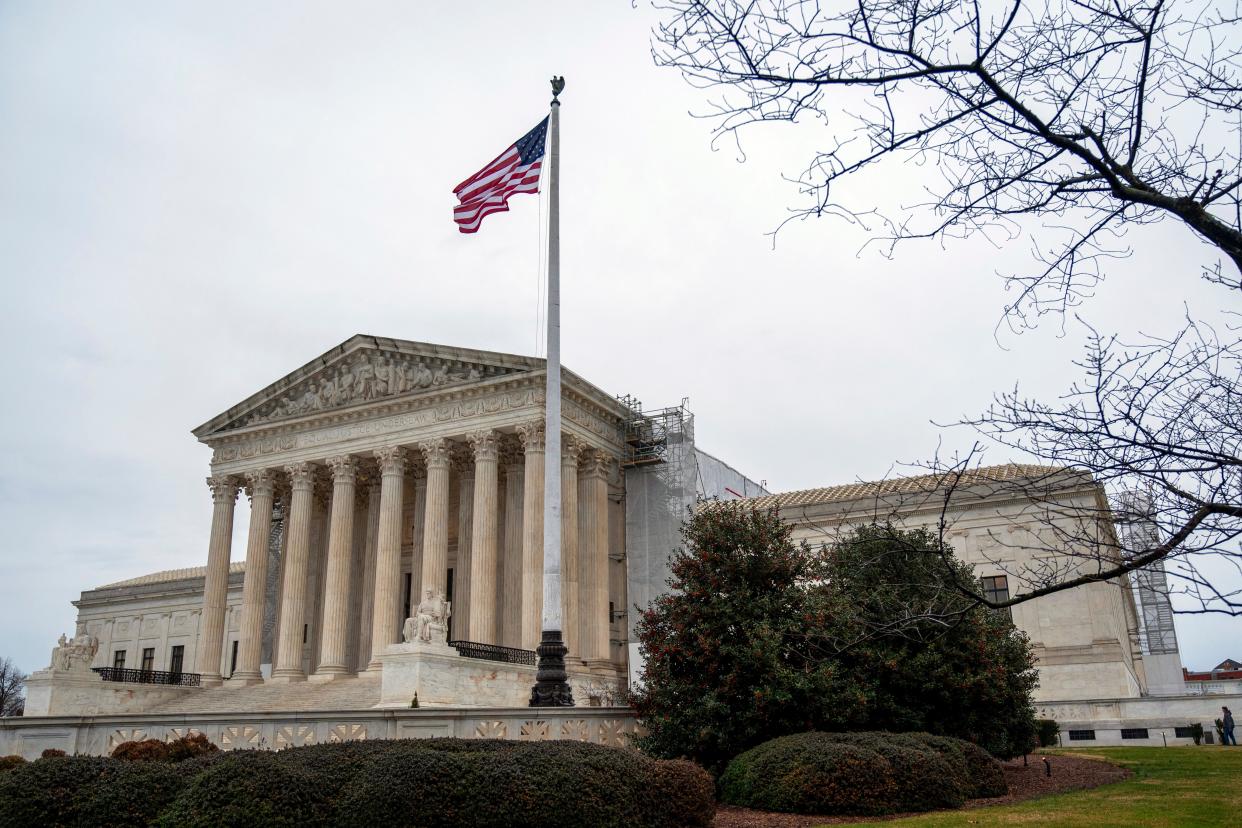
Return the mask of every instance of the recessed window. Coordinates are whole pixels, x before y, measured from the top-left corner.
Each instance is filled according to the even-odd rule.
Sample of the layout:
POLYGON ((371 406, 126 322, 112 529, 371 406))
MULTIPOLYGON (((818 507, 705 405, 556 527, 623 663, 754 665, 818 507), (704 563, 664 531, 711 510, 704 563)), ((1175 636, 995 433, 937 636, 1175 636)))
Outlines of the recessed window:
MULTIPOLYGON (((983 597, 990 602, 997 603, 1009 600, 1010 596, 1007 580, 1007 576, 986 576, 982 578, 983 597)), ((1012 607, 1007 607, 996 611, 1003 612, 1012 619, 1012 607)))
POLYGON ((122 669, 125 667, 126 655, 126 650, 117 650, 114 654, 113 668, 118 669, 122 669))
POLYGON ((1194 738, 1195 734, 1195 729, 1190 726, 1184 726, 1180 727, 1175 727, 1175 736, 1178 738, 1194 738))
POLYGON ((183 672, 184 652, 184 645, 175 645, 171 648, 170 663, 170 672, 177 674, 183 672))
POLYGON ((144 648, 142 654, 142 662, 141 669, 144 671, 150 671, 154 669, 154 648, 144 648))
POLYGON ((1145 739, 1149 738, 1148 728, 1129 728, 1121 730, 1121 739, 1145 739))
POLYGON ((1068 730, 1068 736, 1070 741, 1086 741, 1095 740, 1095 730, 1068 730))
POLYGON ((236 672, 239 648, 239 640, 233 640, 231 650, 230 668, 229 675, 232 676, 232 674, 236 672))

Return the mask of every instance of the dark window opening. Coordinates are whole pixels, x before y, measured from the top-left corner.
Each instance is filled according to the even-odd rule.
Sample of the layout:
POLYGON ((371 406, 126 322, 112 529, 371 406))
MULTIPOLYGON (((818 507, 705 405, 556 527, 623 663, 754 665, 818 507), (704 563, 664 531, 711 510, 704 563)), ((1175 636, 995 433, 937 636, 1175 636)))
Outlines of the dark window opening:
POLYGON ((231 676, 236 671, 239 648, 239 641, 235 639, 232 643, 231 652, 231 657, 229 675, 231 676))
POLYGON ((144 648, 142 652, 142 660, 141 669, 144 671, 152 671, 154 668, 154 648, 144 648))
POLYGON ((113 668, 122 669, 125 667, 126 655, 126 650, 117 650, 114 654, 113 668))
POLYGON ((1127 728, 1121 730, 1121 739, 1145 739, 1149 738, 1148 728, 1127 728))
POLYGON ((1082 741, 1095 740, 1095 730, 1068 730, 1068 736, 1070 741, 1082 741))
POLYGON ((303 634, 302 643, 306 644, 308 640, 308 625, 304 624, 303 630, 303 634))
MULTIPOLYGON (((1007 601, 1010 597, 1007 581, 1007 576, 986 576, 982 578, 983 597, 990 602, 997 603, 1007 601)), ((996 612, 1002 612, 1012 620, 1012 607, 1006 607, 996 612)))
POLYGON ((169 671, 177 675, 183 671, 184 649, 184 645, 175 645, 171 648, 170 665, 169 671))
POLYGON ((608 608, 608 617, 610 625, 615 619, 615 607, 614 602, 610 601, 608 608))
POLYGON ((403 577, 403 609, 402 620, 411 617, 412 603, 411 605, 412 573, 405 573, 403 577))
POLYGON ((447 593, 445 599, 450 604, 450 614, 446 628, 447 636, 447 640, 451 641, 454 640, 453 633, 453 620, 452 607, 454 592, 454 568, 450 567, 447 571, 447 593))
POLYGON ((1186 726, 1182 727, 1175 727, 1175 737, 1180 738, 1194 738, 1195 734, 1195 729, 1190 726, 1186 726))

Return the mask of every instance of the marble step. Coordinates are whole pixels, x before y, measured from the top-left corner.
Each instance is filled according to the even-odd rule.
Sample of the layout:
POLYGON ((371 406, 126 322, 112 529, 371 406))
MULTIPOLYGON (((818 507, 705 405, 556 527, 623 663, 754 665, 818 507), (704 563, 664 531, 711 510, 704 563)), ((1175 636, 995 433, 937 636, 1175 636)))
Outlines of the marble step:
POLYGON ((367 710, 380 702, 380 682, 378 676, 351 677, 323 683, 307 681, 288 684, 264 684, 245 687, 232 687, 226 686, 202 689, 156 706, 145 712, 162 714, 169 713, 266 712, 338 710, 367 710))

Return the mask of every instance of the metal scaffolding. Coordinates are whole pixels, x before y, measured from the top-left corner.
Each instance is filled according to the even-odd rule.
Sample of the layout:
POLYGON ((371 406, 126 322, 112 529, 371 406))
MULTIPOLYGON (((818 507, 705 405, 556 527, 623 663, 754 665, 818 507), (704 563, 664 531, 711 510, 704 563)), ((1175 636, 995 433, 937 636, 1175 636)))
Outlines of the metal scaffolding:
MULTIPOLYGON (((1139 623, 1138 635, 1140 651, 1145 654, 1177 654, 1178 648, 1166 574, 1162 561, 1158 561, 1132 573, 1132 585, 1139 623)), ((1133 490, 1120 493, 1116 500, 1114 512, 1115 522, 1125 557, 1157 546, 1160 542, 1159 528, 1153 517, 1152 499, 1147 492, 1133 490)))

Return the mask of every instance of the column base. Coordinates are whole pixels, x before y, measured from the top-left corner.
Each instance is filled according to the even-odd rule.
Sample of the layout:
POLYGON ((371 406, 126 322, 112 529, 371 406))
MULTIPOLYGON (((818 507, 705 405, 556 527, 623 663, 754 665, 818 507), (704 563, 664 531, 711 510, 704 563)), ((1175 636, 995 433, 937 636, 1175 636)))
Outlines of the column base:
POLYGON ((202 674, 200 680, 200 687, 209 688, 222 686, 223 680, 219 674, 202 674))
POLYGON ((258 671, 250 673, 236 673, 224 682, 225 686, 238 688, 258 685, 264 683, 264 679, 258 671))
POLYGON ((610 659, 584 659, 583 663, 586 669, 596 675, 612 677, 616 677, 617 673, 616 667, 610 659))
POLYGON ((271 684, 285 684, 298 683, 306 681, 307 677, 305 673, 299 671, 294 673, 275 673, 264 683, 271 684))
POLYGON ((324 683, 346 679, 353 678, 354 675, 342 669, 339 672, 335 671, 330 672, 322 671, 314 673, 307 678, 307 681, 317 683, 324 683))

